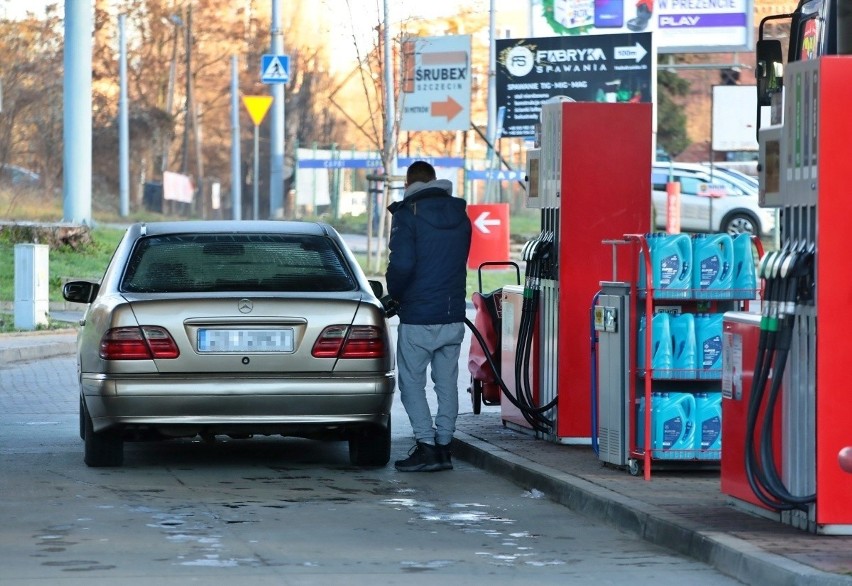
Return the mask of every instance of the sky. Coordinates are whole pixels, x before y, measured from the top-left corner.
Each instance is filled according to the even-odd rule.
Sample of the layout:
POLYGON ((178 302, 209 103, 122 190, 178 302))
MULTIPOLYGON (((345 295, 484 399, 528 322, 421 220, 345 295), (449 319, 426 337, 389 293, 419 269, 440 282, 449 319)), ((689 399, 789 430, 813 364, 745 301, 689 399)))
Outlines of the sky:
MULTIPOLYGON (((361 51, 366 52, 375 44, 375 33, 374 28, 383 18, 383 10, 384 0, 323 0, 319 9, 328 14, 332 30, 340 32, 331 37, 338 45, 336 54, 352 52, 353 34, 361 51)), ((391 21, 395 23, 418 18, 428 19, 456 14, 460 5, 469 6, 482 11, 489 11, 490 0, 388 0, 391 21)), ((0 16, 9 19, 22 18, 29 12, 39 15, 43 14, 46 5, 50 3, 58 3, 62 12, 65 1, 82 1, 75 0, 0 0, 0 16)), ((279 0, 282 7, 297 0, 279 0)), ((519 0, 494 0, 497 5, 507 2, 515 2, 519 0)), ((304 2, 316 5, 316 0, 300 0, 304 2)), ((87 0, 93 4, 95 0, 87 0)))
MULTIPOLYGON (((333 29, 341 32, 337 35, 332 35, 333 55, 340 55, 352 52, 353 40, 357 42, 362 56, 375 45, 376 33, 374 29, 383 18, 383 8, 384 0, 325 0, 326 7, 339 6, 339 10, 327 9, 336 21, 333 25, 333 29)), ((393 23, 419 18, 428 19, 456 14, 461 3, 488 11, 489 0, 388 0, 390 18, 393 23)))
MULTIPOLYGON (((432 18, 456 13, 459 4, 472 5, 483 10, 488 10, 490 0, 421 0, 388 0, 389 8, 392 20, 398 21, 407 18, 432 18)), ((39 14, 43 13, 44 6, 51 2, 58 2, 60 6, 64 5, 64 0, 0 0, 0 15, 10 19, 23 17, 27 11, 39 14)), ((384 0, 348 0, 355 18, 366 22, 375 23, 381 13, 384 0)), ((332 16, 347 17, 345 8, 346 0, 326 0, 325 5, 338 5, 342 8, 338 10, 330 10, 332 16)), ((280 0, 283 6, 285 2, 291 2, 295 0, 280 0)), ((316 0, 302 0, 311 3, 316 0)))

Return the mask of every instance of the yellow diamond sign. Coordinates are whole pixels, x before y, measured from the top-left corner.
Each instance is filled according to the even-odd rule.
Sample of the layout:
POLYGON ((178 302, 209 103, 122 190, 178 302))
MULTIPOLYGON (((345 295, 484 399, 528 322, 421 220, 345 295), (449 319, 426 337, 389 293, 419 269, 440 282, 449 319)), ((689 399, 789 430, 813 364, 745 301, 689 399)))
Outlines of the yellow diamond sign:
POLYGON ((243 96, 242 100, 254 124, 258 126, 261 124, 273 100, 272 96, 243 96))

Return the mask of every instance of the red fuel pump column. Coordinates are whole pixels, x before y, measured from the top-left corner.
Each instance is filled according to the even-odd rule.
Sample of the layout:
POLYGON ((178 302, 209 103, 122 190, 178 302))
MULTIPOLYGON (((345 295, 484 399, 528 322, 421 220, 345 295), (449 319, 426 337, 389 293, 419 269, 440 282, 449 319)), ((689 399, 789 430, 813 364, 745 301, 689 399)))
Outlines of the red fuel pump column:
POLYGON ((603 241, 631 233, 645 233, 650 225, 652 108, 648 103, 622 104, 564 102, 544 104, 542 110, 540 180, 543 238, 552 238, 552 255, 549 278, 542 279, 539 324, 540 401, 543 406, 557 398, 554 430, 551 439, 563 443, 589 443, 591 436, 591 413, 590 384, 592 373, 589 328, 591 307, 601 281, 612 280, 614 268, 621 274, 632 274, 626 254, 614 263, 611 249, 603 245, 603 241))
POLYGON ((781 248, 764 256, 758 270, 765 284, 764 308, 759 347, 755 350, 754 336, 726 316, 725 336, 733 343, 722 349, 728 365, 725 374, 736 381, 736 335, 742 335, 742 357, 758 355, 752 374, 758 382, 750 387, 751 416, 747 422, 743 416, 744 403, 733 394, 723 402, 722 491, 734 498, 772 511, 780 521, 818 534, 852 535, 852 508, 848 502, 852 489, 852 476, 845 471, 841 452, 852 443, 849 356, 852 317, 849 307, 852 288, 848 220, 852 215, 852 198, 848 197, 849 173, 847 152, 852 123, 846 104, 852 88, 852 56, 832 56, 789 64, 785 69, 783 109, 773 110, 773 126, 760 129, 761 164, 761 193, 764 204, 780 208, 781 248), (760 425, 762 450, 748 449, 760 425), (745 450, 746 460, 736 461, 745 450))

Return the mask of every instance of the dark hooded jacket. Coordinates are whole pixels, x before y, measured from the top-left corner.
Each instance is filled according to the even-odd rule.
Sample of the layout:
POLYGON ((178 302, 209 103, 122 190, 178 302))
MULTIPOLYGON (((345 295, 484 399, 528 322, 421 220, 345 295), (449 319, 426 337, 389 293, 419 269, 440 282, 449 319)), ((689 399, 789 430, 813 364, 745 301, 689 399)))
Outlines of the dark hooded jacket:
POLYGON ((415 183, 407 187, 403 201, 392 203, 388 208, 392 215, 389 261, 386 273, 387 293, 401 304, 398 313, 401 323, 418 324, 442 324, 462 322, 465 318, 467 261, 471 238, 471 224, 466 212, 466 201, 452 196, 452 183, 446 180, 436 180, 428 183, 415 183))

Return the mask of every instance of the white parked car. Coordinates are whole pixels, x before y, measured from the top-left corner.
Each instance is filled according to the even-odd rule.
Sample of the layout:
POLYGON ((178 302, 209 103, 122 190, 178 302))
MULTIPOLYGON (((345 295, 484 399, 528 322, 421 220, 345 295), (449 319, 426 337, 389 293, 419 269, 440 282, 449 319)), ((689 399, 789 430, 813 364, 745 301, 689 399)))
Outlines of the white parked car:
POLYGON ((775 228, 775 210, 768 208, 761 208, 758 204, 758 190, 750 182, 733 177, 729 173, 698 164, 655 162, 652 168, 652 198, 656 228, 661 229, 666 227, 667 201, 666 183, 671 180, 680 184, 680 228, 685 231, 706 232, 726 232, 733 235, 747 233, 762 236, 769 236, 775 228))

